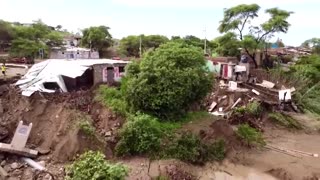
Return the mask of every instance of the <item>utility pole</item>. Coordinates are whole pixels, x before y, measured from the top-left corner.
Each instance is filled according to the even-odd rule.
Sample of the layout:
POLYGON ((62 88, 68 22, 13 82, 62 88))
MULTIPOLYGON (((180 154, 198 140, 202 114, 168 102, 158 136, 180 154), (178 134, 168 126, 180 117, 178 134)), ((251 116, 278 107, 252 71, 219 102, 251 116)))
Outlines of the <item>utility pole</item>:
POLYGON ((142 42, 141 35, 138 37, 140 37, 139 40, 139 55, 141 59, 142 53, 142 42))
POLYGON ((206 39, 206 28, 205 26, 204 33, 205 37, 204 42, 204 54, 208 53, 207 52, 206 47, 207 49, 206 45, 207 47, 206 42, 207 44, 206 39))

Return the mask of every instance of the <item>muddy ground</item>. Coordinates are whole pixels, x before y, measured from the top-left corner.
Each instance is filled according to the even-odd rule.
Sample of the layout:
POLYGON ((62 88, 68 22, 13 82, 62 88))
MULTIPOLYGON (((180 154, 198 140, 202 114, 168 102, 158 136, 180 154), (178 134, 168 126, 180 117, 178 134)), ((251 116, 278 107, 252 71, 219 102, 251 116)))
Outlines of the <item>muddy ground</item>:
MULTIPOLYGON (((38 150, 40 155, 35 160, 46 167, 57 179, 63 179, 65 165, 70 163, 80 154, 88 149, 100 150, 104 152, 109 160, 122 162, 130 168, 130 175, 127 179, 148 179, 162 175, 168 176, 172 179, 281 179, 289 180, 302 179, 316 179, 320 177, 320 158, 303 156, 297 157, 266 149, 250 149, 242 147, 234 133, 234 127, 228 124, 226 120, 218 120, 214 117, 199 121, 195 120, 184 125, 183 129, 189 130, 209 140, 224 138, 229 146, 227 159, 220 163, 209 163, 204 166, 195 166, 174 160, 162 160, 152 161, 143 157, 136 157, 128 159, 118 159, 113 157, 113 149, 117 141, 117 133, 124 120, 99 103, 94 101, 94 93, 90 91, 84 91, 62 94, 46 94, 36 93, 30 98, 20 96, 19 90, 8 85, 9 81, 0 85, 0 134, 1 142, 10 143, 12 136, 18 123, 21 119, 26 123, 33 123, 32 131, 26 147, 38 150), (78 122, 84 119, 84 117, 92 120, 97 133, 96 137, 88 137, 78 125, 78 122)), ((304 124, 309 125, 307 130, 291 131, 266 123, 264 127, 264 136, 269 144, 280 147, 315 153, 320 153, 320 136, 317 129, 313 127, 319 120, 301 115, 297 115, 304 124)), ((17 156, 2 152, 0 156, 1 165, 10 175, 11 180, 16 179, 31 179, 36 176, 38 172, 28 166, 17 156)), ((50 174, 43 174, 44 178, 38 179, 50 179, 50 174)))

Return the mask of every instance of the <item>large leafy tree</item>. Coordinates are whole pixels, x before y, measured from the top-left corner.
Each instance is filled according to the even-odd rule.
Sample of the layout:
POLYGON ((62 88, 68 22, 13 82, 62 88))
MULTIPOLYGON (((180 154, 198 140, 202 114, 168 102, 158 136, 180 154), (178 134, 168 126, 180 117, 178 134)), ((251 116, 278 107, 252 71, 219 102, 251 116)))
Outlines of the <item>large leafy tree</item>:
POLYGON ((219 29, 220 33, 224 33, 231 32, 237 33, 238 37, 241 42, 241 46, 252 59, 257 68, 257 63, 255 59, 255 54, 257 50, 262 47, 264 43, 276 33, 286 33, 290 25, 287 21, 288 17, 293 13, 288 11, 287 11, 276 8, 267 9, 265 12, 270 15, 270 18, 265 22, 257 26, 252 25, 251 23, 254 18, 258 17, 258 13, 260 9, 260 6, 256 4, 242 4, 237 6, 229 8, 224 10, 224 17, 220 24, 219 29))
POLYGON ((40 20, 36 21, 34 21, 34 23, 30 26, 24 26, 17 24, 11 28, 13 28, 13 38, 11 47, 10 52, 11 55, 16 56, 23 57, 23 56, 31 58, 35 58, 39 52, 40 49, 43 49, 45 54, 44 55, 48 54, 48 51, 50 47, 59 46, 61 46, 63 38, 61 33, 54 31, 40 20))
POLYGON ((104 26, 99 26, 97 27, 91 27, 87 28, 82 31, 83 35, 81 42, 82 46, 89 47, 87 48, 92 48, 96 49, 101 53, 102 50, 111 46, 112 44, 112 37, 108 30, 111 28, 104 26))
MULTIPOLYGON (((200 48, 203 50, 205 46, 205 39, 201 39, 195 36, 191 35, 188 35, 182 38, 178 36, 173 36, 171 37, 171 41, 177 42, 184 43, 200 48)), ((210 41, 206 41, 206 49, 207 53, 208 53, 217 47, 217 44, 214 42, 210 41)))
POLYGON ((229 32, 221 36, 216 38, 210 43, 216 44, 216 46, 214 49, 215 52, 222 56, 238 56, 240 55, 240 51, 239 48, 241 45, 240 46, 240 41, 237 39, 237 35, 231 32, 229 32))
POLYGON ((205 67, 206 63, 201 49, 188 45, 185 43, 169 42, 161 46, 154 51, 149 52, 144 56, 139 64, 134 63, 129 65, 125 87, 125 98, 129 106, 132 110, 145 112, 165 119, 176 117, 186 112, 193 103, 201 101, 206 95, 212 86, 212 77, 205 67))
POLYGON ((7 21, 0 20, 0 43, 5 43, 10 42, 13 38, 13 29, 10 23, 6 22, 7 21))
POLYGON ((143 35, 137 36, 131 35, 120 40, 120 50, 124 55, 128 56, 139 57, 140 55, 140 38, 141 40, 141 51, 144 52, 145 52, 151 49, 155 49, 159 47, 160 45, 165 43, 169 41, 170 40, 166 37, 161 35, 151 35, 147 36, 143 35))

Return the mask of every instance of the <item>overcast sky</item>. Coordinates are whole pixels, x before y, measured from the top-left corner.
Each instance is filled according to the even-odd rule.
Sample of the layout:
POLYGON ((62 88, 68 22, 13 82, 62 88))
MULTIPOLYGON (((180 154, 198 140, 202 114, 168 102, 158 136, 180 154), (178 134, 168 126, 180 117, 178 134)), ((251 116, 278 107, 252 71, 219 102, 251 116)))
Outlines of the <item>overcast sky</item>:
POLYGON ((219 23, 223 15, 223 8, 227 8, 236 5, 244 3, 257 3, 262 7, 259 18, 254 21, 258 24, 262 22, 269 17, 263 14, 266 8, 276 7, 295 12, 289 19, 291 26, 287 34, 277 34, 276 38, 281 38, 286 45, 300 45, 304 40, 316 37, 320 37, 320 23, 317 21, 320 16, 320 0, 0 0, 0 19, 8 21, 16 21, 25 23, 29 23, 33 20, 40 19, 47 24, 52 26, 61 25, 70 31, 76 32, 85 27, 100 25, 105 25, 111 27, 110 31, 114 38, 121 38, 128 35, 151 34, 160 34, 170 37, 174 35, 182 36, 189 35, 194 35, 204 39, 205 35, 204 30, 206 26, 206 35, 209 40, 220 35, 217 30, 219 23))

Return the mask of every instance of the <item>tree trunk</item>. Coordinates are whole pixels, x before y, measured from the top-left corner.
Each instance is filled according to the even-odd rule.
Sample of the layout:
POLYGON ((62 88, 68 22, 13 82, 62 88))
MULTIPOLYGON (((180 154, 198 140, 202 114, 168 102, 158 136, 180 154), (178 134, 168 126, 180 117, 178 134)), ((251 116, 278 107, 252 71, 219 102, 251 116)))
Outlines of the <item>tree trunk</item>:
POLYGON ((255 58, 255 53, 251 54, 249 52, 246 48, 245 50, 246 52, 253 61, 255 65, 255 68, 258 68, 258 65, 255 58))

